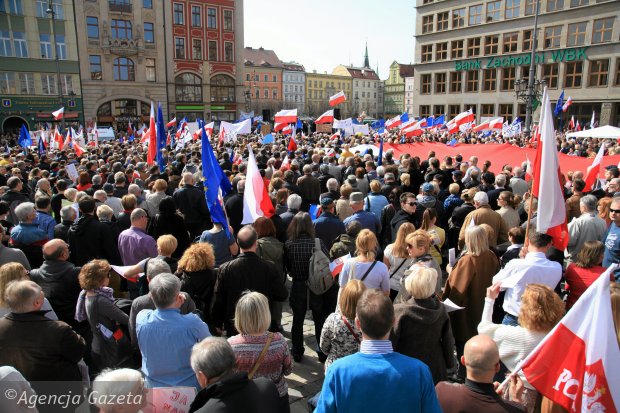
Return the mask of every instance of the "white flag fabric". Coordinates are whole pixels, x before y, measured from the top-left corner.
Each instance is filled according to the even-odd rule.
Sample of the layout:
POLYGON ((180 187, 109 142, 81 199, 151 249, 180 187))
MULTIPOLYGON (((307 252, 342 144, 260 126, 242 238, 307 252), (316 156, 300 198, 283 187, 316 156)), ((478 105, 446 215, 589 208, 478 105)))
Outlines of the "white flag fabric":
POLYGON ((362 124, 364 125, 353 125, 353 133, 356 134, 360 133, 364 135, 368 135, 370 134, 369 127, 367 124, 362 124))
POLYGON ((253 224, 257 218, 264 216, 264 214, 260 207, 263 195, 263 188, 264 184, 258 168, 252 148, 248 145, 249 154, 247 168, 243 201, 243 217, 242 224, 253 224))

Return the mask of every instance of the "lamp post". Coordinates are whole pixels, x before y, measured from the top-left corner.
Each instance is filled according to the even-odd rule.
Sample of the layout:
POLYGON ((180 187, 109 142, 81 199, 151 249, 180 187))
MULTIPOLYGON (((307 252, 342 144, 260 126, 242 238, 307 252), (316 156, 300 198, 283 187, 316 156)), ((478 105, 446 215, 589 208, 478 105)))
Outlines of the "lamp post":
MULTIPOLYGON (((59 97, 60 106, 64 107, 63 100, 62 85, 60 75, 60 69, 58 52, 55 25, 55 12, 53 8, 53 0, 48 0, 48 7, 46 13, 51 16, 52 30, 52 37, 54 53, 56 66, 57 78, 57 85, 59 97)), ((65 118, 63 113, 63 117, 61 119, 61 129, 64 130, 65 126, 65 118)))

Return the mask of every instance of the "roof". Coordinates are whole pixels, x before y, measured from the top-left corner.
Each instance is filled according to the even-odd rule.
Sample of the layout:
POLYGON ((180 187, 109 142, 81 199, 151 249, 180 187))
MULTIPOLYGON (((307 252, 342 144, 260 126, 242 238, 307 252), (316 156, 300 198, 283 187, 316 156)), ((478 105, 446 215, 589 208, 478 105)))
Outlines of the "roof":
POLYGON ((411 65, 399 64, 399 73, 402 78, 411 77, 415 76, 414 75, 414 65, 411 65))
POLYGON ((352 77, 357 79, 376 80, 380 80, 378 76, 374 70, 369 68, 363 68, 348 66, 346 68, 352 77))
POLYGON ((283 65, 284 65, 284 69, 290 71, 294 71, 305 72, 305 70, 304 66, 298 63, 294 62, 284 62, 283 65))
POLYGON ((246 47, 243 49, 244 63, 247 66, 255 66, 266 67, 283 68, 283 64, 273 50, 267 50, 261 47, 257 49, 254 49, 250 47, 246 47))

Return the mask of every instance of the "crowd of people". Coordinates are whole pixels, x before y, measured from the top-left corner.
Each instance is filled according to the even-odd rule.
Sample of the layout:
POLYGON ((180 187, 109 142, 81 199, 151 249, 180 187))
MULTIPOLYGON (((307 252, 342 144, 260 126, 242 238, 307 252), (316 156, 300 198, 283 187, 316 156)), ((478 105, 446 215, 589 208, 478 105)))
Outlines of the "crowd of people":
MULTIPOLYGON (((524 164, 492 166, 493 160, 456 157, 437 158, 433 153, 355 152, 351 149, 375 138, 355 136, 334 140, 323 134, 299 135, 296 150, 289 152, 286 136, 264 145, 257 134, 214 145, 219 164, 233 187, 222 201, 228 222, 213 222, 205 198, 200 139, 163 150, 163 165, 148 165, 146 145, 138 142, 102 142, 79 156, 72 150, 23 150, 9 136, 0 139, 10 149, 0 158, 0 381, 19 385, 28 394, 56 394, 73 391, 73 408, 87 400, 105 412, 149 410, 145 400, 88 398, 93 394, 146 395, 153 388, 194 388, 190 412, 290 412, 286 377, 305 359, 305 321, 309 309, 314 323, 315 353, 326 370, 322 390, 308 402, 316 412, 373 411, 387 404, 396 412, 557 411, 558 407, 538 393, 522 374, 512 375, 509 384, 496 388, 537 345, 609 265, 620 262, 620 169, 612 165, 605 168, 605 183, 594 191, 585 191, 584 171, 571 171, 564 187, 570 243, 564 252, 553 247, 552 238, 536 229, 537 200, 532 198, 524 164), (276 213, 244 225, 247 159, 251 148, 276 213), (318 252, 333 260, 349 257, 321 294, 308 286, 318 252), (283 329, 282 314, 287 300, 293 317, 289 332, 283 329), (518 280, 503 288, 503 280, 518 280)), ((579 156, 593 156, 602 142, 570 140, 558 134, 558 151, 579 156)), ((530 145, 528 139, 461 134, 462 143, 530 145)), ((612 305, 620 345, 620 285, 612 282, 612 305)), ((33 411, 13 400, 0 400, 1 411, 33 411)), ((428 133, 418 140, 446 142, 444 133, 428 133)), ((54 406, 38 404, 39 411, 54 411, 54 406)), ((615 154, 618 148, 611 141, 607 153, 615 154)))

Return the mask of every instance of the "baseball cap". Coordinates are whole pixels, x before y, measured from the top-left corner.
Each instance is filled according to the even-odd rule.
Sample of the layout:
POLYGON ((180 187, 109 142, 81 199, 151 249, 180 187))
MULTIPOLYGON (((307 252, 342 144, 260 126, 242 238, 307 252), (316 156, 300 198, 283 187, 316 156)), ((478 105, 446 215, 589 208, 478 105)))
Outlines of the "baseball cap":
POLYGON ((327 207, 333 204, 333 199, 330 197, 323 197, 320 203, 322 207, 327 207))
POLYGON ((424 183, 422 187, 422 191, 425 193, 430 193, 434 192, 435 188, 431 183, 424 183))

